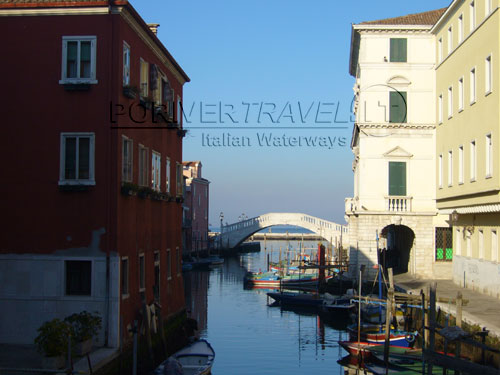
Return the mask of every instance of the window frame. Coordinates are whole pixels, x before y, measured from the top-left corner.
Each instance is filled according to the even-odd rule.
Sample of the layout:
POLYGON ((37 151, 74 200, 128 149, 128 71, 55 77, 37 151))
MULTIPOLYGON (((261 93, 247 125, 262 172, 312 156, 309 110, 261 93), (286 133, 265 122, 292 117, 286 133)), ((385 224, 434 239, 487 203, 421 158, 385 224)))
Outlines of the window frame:
POLYGON ((166 166, 165 164, 166 171, 166 175, 165 179, 166 185, 166 193, 169 194, 170 194, 171 190, 171 162, 170 157, 166 157, 166 166))
POLYGON ((458 184, 460 185, 464 184, 464 149, 463 145, 460 145, 458 148, 458 164, 459 162, 458 171, 458 184))
POLYGON ((438 124, 442 124, 443 122, 443 94, 441 93, 438 97, 438 124))
POLYGON ((453 185, 453 150, 449 150, 448 153, 448 187, 452 187, 453 185))
POLYGON ((470 143, 470 182, 475 182, 477 178, 477 149, 476 140, 472 140, 470 143))
POLYGON ((172 268, 171 249, 169 248, 167 248, 167 260, 166 258, 167 264, 167 269, 166 274, 167 276, 167 280, 171 280, 172 278, 172 268))
POLYGON ((477 97, 477 82, 476 71, 476 67, 472 67, 470 71, 470 85, 469 89, 470 93, 470 105, 472 105, 476 103, 477 97))
POLYGON ((449 86, 448 89, 448 119, 451 119, 453 116, 453 86, 449 86))
POLYGON ((62 132, 60 135, 60 169, 58 185, 62 186, 67 185, 80 185, 93 186, 96 184, 95 177, 95 133, 91 132, 62 132), (75 154, 76 152, 75 164, 77 175, 79 171, 79 140, 81 138, 89 138, 89 179, 83 179, 78 178, 72 179, 65 179, 66 153, 66 145, 65 138, 77 138, 75 154))
POLYGON ((408 196, 408 163, 405 161, 389 161, 388 164, 388 196, 399 196, 401 197, 408 196), (391 178, 391 169, 392 171, 391 165, 397 165, 404 165, 404 179, 402 177, 402 182, 404 181, 404 194, 402 194, 395 192, 391 188, 394 184, 391 185, 391 180, 396 177, 391 178))
POLYGON ((70 36, 66 35, 62 37, 61 69, 61 79, 59 80, 59 84, 97 84, 98 82, 96 74, 97 43, 97 36, 93 35, 81 36, 70 36), (78 42, 77 61, 77 74, 80 75, 80 66, 81 60, 80 60, 81 42, 87 42, 88 40, 91 44, 90 53, 90 77, 86 78, 77 77, 75 78, 71 78, 67 76, 67 62, 68 42, 78 42))
POLYGON ((484 233, 483 229, 479 229, 478 232, 478 259, 482 260, 485 259, 484 248, 484 233))
POLYGON ((181 163, 177 162, 176 163, 176 196, 179 197, 183 196, 183 167, 181 163))
POLYGON ((180 247, 176 247, 176 261, 177 273, 177 277, 180 277, 182 274, 182 263, 181 258, 182 260, 181 254, 180 247))
POLYGON ((441 36, 438 41, 438 63, 441 63, 443 60, 443 40, 441 36))
POLYGON ((469 9, 470 15, 469 19, 470 27, 470 33, 472 33, 476 28, 476 11, 475 2, 474 0, 469 3, 469 9))
POLYGON ((443 187, 443 156, 444 155, 440 154, 438 160, 438 185, 441 190, 443 187))
POLYGON ((499 249, 498 242, 498 233, 496 229, 491 229, 491 253, 490 257, 492 262, 497 262, 499 261, 499 257, 498 250, 499 249))
POLYGON ((139 66, 140 72, 140 86, 139 90, 140 94, 140 97, 144 99, 149 97, 149 78, 150 73, 149 72, 150 70, 149 63, 146 61, 141 57, 139 66), (143 66, 145 66, 145 70, 144 77, 143 76, 143 66), (145 78, 145 81, 143 81, 143 78, 145 78))
POLYGON ((464 78, 463 76, 459 78, 458 83, 458 111, 459 113, 463 111, 464 109, 464 78))
POLYGON ((447 51, 449 56, 452 53, 453 49, 453 26, 450 25, 447 32, 447 46, 448 50, 447 51))
POLYGON ((394 63, 394 62, 399 63, 407 63, 408 61, 408 38, 390 38, 389 49, 389 62, 394 63), (403 40, 406 42, 402 43, 406 46, 404 47, 405 51, 404 58, 402 55, 402 51, 400 50, 401 46, 396 44, 403 40), (394 53, 393 55, 393 51, 395 51, 394 53))
POLYGON ((464 26, 463 13, 461 13, 458 18, 458 44, 462 43, 464 39, 464 26))

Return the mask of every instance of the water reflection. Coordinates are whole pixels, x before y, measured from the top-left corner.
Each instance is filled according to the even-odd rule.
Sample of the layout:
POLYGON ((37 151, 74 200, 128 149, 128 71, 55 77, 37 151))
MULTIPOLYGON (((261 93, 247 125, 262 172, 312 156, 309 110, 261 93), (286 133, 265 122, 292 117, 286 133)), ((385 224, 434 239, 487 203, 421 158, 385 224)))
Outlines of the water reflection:
MULTIPOLYGON (((224 264, 210 271, 193 271, 184 274, 187 307, 191 310, 192 317, 198 320, 201 337, 210 341, 216 352, 216 358, 212 373, 216 375, 255 374, 302 374, 314 371, 325 373, 343 374, 343 368, 336 362, 344 355, 337 341, 347 339, 345 319, 308 309, 289 309, 267 305, 271 302, 265 293, 269 290, 244 290, 243 279, 247 270, 266 269, 267 253, 263 251, 226 259, 224 264)), ((279 243, 274 243, 273 248, 280 247, 279 243)))

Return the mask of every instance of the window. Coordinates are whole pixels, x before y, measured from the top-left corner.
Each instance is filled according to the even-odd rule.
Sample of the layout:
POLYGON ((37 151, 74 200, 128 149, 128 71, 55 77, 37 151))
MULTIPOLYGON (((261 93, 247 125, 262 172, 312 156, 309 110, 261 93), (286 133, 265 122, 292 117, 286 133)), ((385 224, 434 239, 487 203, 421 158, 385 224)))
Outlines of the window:
POLYGON ((69 261, 65 261, 65 267, 66 287, 65 294, 68 295, 91 296, 92 261, 71 261, 67 260, 69 261))
POLYGON ((455 243, 456 253, 457 255, 461 255, 461 230, 458 228, 457 227, 455 234, 456 232, 455 239, 455 243))
POLYGON ((464 33, 463 18, 463 14, 461 14, 458 18, 458 43, 460 43, 463 41, 464 33))
POLYGON ((171 260, 171 250, 169 249, 167 249, 167 278, 169 281, 172 277, 171 260))
POLYGON ((452 186, 453 180, 453 155, 451 149, 448 153, 448 186, 452 186))
POLYGON ((390 62, 407 62, 407 39, 405 38, 391 38, 390 41, 390 62))
POLYGON ((133 141, 125 136, 122 136, 122 182, 132 182, 133 178, 133 141))
POLYGON ((204 190, 205 190, 205 198, 208 198, 208 186, 206 186, 204 190))
POLYGON ((452 261, 453 257, 453 247, 452 228, 440 227, 435 227, 435 261, 452 261))
POLYGON ((485 0, 485 17, 489 16, 490 12, 491 14, 492 8, 492 4, 491 0, 485 0))
POLYGON ((159 300, 160 298, 160 285, 161 280, 160 269, 160 254, 157 250, 154 253, 154 282, 153 289, 155 300, 159 300))
POLYGON ((464 153, 463 146, 459 146, 459 156, 458 154, 459 162, 459 169, 458 182, 459 184, 463 184, 464 182, 464 153))
POLYGON ((491 178, 493 169, 492 140, 491 134, 487 134, 489 135, 486 135, 486 141, 485 145, 486 151, 486 161, 485 159, 486 165, 485 164, 486 169, 486 178, 491 178))
POLYGON ((139 185, 142 186, 149 186, 148 179, 148 150, 145 146, 139 145, 139 185))
POLYGON ((439 188, 442 188, 443 186, 443 155, 441 154, 439 155, 438 166, 438 178, 439 188))
POLYGON ((438 61, 439 63, 442 62, 443 58, 443 47, 442 38, 439 38, 438 43, 438 61))
POLYGON ((170 183, 171 177, 170 179, 171 174, 170 173, 171 167, 170 158, 167 157, 166 160, 166 193, 169 194, 170 192, 170 183))
POLYGON ((149 96, 149 64, 141 58, 140 61, 140 93, 141 97, 146 98, 149 96))
POLYGON ((121 260, 121 290, 122 298, 128 296, 129 292, 129 266, 128 257, 123 257, 121 260))
POLYGON ((470 4, 470 26, 470 32, 474 31, 474 30, 476 26, 476 18, 475 3, 473 0, 470 4))
POLYGON ((453 115, 453 88, 450 86, 448 89, 448 118, 451 118, 453 115))
POLYGON ((492 66, 491 55, 485 59, 485 90, 486 94, 487 94, 491 93, 492 89, 492 66))
POLYGON ((479 242, 479 259, 484 259, 484 235, 483 230, 479 230, 478 232, 479 242))
POLYGON ((176 163, 176 195, 178 196, 182 196, 183 194, 183 181, 182 164, 178 163, 176 163))
POLYGON ((496 230, 492 230, 491 233, 491 260, 495 262, 498 262, 499 258, 498 249, 498 241, 497 232, 496 230))
POLYGON ((406 196, 406 162, 389 162, 389 196, 406 196))
POLYGON ((181 252, 179 247, 176 247, 176 260, 177 272, 177 276, 180 276, 181 274, 182 267, 181 260, 181 252))
POLYGON ((392 123, 407 123, 407 92, 395 91, 397 92, 390 92, 390 112, 389 121, 392 123))
POLYGON ((476 179, 476 143, 475 141, 471 141, 470 146, 470 179, 471 181, 475 181, 476 179))
POLYGON ((443 96, 441 93, 438 98, 438 121, 440 125, 443 121, 443 96))
POLYGON ((470 103, 473 104, 476 102, 476 74, 475 68, 472 68, 470 72, 470 103))
POLYGON ((464 107, 464 86, 463 77, 459 79, 458 84, 458 110, 459 112, 463 111, 464 107))
POLYGON ((140 254, 139 257, 139 291, 144 291, 145 289, 145 256, 144 254, 140 254))
POLYGON ((472 236, 468 235, 466 237, 467 255, 466 253, 467 257, 471 257, 472 253, 471 238, 471 237, 472 236))
POLYGON ((199 194, 198 197, 198 205, 200 208, 201 204, 201 194, 199 194))
POLYGON ((127 86, 130 85, 130 49, 129 45, 125 42, 123 42, 123 86, 127 86))
POLYGON ((62 76, 59 83, 63 84, 74 83, 81 83, 96 84, 96 36, 63 36, 62 41, 62 76))
POLYGON ((152 159, 151 180, 151 186, 153 190, 160 191, 161 189, 161 156, 158 152, 152 151, 152 159))
POLYGON ((453 47, 453 36, 452 27, 451 25, 448 29, 448 53, 449 55, 452 51, 453 47))
POLYGON ((60 173, 60 185, 76 184, 85 185, 95 185, 94 174, 94 149, 95 137, 94 133, 61 133, 60 173))
POLYGON ((177 101, 176 118, 176 123, 180 126, 182 122, 182 107, 181 100, 180 96, 177 96, 177 101))

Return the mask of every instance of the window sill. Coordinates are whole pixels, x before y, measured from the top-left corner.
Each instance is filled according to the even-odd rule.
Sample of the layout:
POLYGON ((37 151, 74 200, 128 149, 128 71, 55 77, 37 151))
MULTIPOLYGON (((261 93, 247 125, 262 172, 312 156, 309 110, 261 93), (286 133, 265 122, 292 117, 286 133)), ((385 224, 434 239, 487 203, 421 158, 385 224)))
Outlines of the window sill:
POLYGON ((462 181, 457 184, 459 185, 464 185, 464 182, 462 181))
POLYGON ((493 175, 489 174, 485 176, 485 179, 490 179, 493 177, 491 176, 493 175))
POLYGON ((475 98, 474 100, 470 102, 470 106, 474 105, 476 102, 475 98))
POLYGON ((82 186, 80 185, 89 186, 95 186, 96 184, 94 180, 59 180, 58 185, 61 186, 82 186))
POLYGON ((470 179, 471 184, 472 183, 476 182, 476 178, 472 178, 474 179, 470 179))
POLYGON ((82 85, 80 84, 93 85, 98 84, 98 81, 94 79, 61 79, 60 81, 59 79, 59 84, 64 85, 82 85))
POLYGON ((146 288, 139 288, 139 291, 140 293, 145 292, 146 288))
POLYGON ((490 90, 486 92, 485 95, 485 96, 489 96, 492 92, 492 90, 490 90))
POLYGON ((130 296, 129 294, 122 294, 121 297, 122 300, 128 299, 130 296))
POLYGON ((458 113, 460 113, 464 111, 464 108, 459 108, 458 111, 458 113))

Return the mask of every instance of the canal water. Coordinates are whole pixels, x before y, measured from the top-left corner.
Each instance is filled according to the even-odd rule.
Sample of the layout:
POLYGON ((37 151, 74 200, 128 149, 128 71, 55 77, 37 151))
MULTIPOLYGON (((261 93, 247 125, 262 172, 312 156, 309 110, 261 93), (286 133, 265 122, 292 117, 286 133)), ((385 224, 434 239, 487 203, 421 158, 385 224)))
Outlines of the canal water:
MULTIPOLYGON (((260 253, 250 253, 225 259, 225 263, 209 271, 192 271, 184 274, 187 307, 192 317, 198 321, 199 335, 211 343, 216 353, 216 357, 212 372, 213 375, 282 374, 344 374, 343 368, 336 361, 347 354, 338 346, 338 341, 347 339, 346 327, 347 322, 341 318, 308 310, 285 310, 279 307, 269 306, 273 301, 266 296, 267 289, 245 289, 243 280, 247 270, 266 269, 267 255, 273 247, 273 258, 277 261, 280 246, 285 249, 286 243, 278 241, 267 241, 267 253, 262 242, 260 253)), ((318 247, 315 242, 303 243, 306 248, 318 247)), ((293 249, 303 245, 296 242, 287 244, 293 249)))

